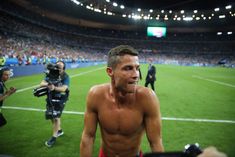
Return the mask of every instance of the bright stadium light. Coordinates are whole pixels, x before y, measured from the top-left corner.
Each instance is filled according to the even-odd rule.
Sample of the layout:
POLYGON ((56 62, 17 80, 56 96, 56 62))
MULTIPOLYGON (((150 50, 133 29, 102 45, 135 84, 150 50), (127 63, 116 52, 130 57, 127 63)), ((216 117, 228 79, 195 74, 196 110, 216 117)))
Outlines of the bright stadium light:
POLYGON ((214 11, 216 11, 216 12, 220 10, 220 8, 215 8, 214 11))
POLYGON ((232 32, 227 32, 227 35, 232 35, 232 32))
POLYGON ((217 35, 222 35, 222 32, 217 32, 217 35))
POLYGON ((115 2, 113 2, 113 6, 116 7, 119 5, 115 2))
POLYGON ((232 7, 233 6, 229 5, 224 8, 228 9, 231 9, 232 7))
POLYGON ((80 4, 80 2, 76 0, 70 0, 73 2, 78 5, 80 4))
POLYGON ((123 9, 126 7, 124 5, 120 5, 120 8, 123 9))
POLYGON ((194 19, 191 17, 186 17, 182 19, 185 21, 192 21, 194 19))
POLYGON ((225 15, 220 15, 219 17, 220 19, 225 18, 225 15))

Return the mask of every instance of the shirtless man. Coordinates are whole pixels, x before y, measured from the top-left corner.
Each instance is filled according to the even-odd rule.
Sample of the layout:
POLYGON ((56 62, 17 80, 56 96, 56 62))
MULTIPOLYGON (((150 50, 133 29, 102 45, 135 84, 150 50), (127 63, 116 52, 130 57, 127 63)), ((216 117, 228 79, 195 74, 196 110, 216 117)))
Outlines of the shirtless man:
POLYGON ((141 139, 145 131, 147 136, 152 152, 160 152, 164 151, 161 135, 161 118, 159 102, 157 97, 153 91, 148 88, 137 85, 139 78, 139 67, 138 52, 130 46, 124 45, 120 45, 110 50, 108 54, 108 65, 106 71, 108 75, 111 79, 111 83, 93 86, 90 90, 87 97, 87 103, 84 122, 84 128, 80 145, 80 157, 91 157, 97 128, 97 124, 99 124, 101 133, 102 140, 99 157, 141 157, 142 153, 140 149, 141 139))

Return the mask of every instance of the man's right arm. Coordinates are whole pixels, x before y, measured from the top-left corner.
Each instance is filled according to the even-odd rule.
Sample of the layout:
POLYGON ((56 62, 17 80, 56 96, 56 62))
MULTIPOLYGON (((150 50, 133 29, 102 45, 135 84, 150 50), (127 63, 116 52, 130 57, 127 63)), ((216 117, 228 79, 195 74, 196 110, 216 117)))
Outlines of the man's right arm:
POLYGON ((80 157, 90 157, 92 156, 93 146, 94 143, 97 126, 97 114, 96 110, 94 106, 94 104, 96 100, 94 96, 94 91, 91 89, 88 94, 87 99, 87 103, 86 110, 84 118, 84 127, 82 135, 82 137, 80 145, 80 157))

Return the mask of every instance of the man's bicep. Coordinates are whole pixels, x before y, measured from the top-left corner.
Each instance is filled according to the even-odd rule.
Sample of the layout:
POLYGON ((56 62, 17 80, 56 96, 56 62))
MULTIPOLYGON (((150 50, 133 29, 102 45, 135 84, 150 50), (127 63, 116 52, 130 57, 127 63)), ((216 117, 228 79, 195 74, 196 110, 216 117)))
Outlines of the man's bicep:
POLYGON ((93 110, 89 109, 87 109, 86 113, 85 111, 84 120, 84 133, 89 136, 92 137, 94 137, 96 132, 97 126, 97 115, 93 110))
POLYGON ((84 131, 87 135, 94 136, 95 136, 95 134, 97 126, 97 121, 98 117, 96 109, 95 104, 96 97, 95 97, 93 92, 89 91, 87 98, 86 111, 85 110, 84 121, 84 131))
POLYGON ((158 100, 156 96, 154 96, 150 98, 148 102, 149 103, 149 107, 147 110, 145 114, 145 128, 147 137, 151 147, 152 151, 163 151, 161 132, 161 122, 160 105, 158 100))

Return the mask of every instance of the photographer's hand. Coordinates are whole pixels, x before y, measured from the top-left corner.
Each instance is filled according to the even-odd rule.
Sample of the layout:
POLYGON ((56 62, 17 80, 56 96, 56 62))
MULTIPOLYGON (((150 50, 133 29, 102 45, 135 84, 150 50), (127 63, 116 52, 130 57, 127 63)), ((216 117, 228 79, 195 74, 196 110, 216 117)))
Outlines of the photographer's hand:
POLYGON ((11 86, 9 91, 8 89, 5 93, 6 96, 10 96, 12 94, 16 92, 16 88, 12 87, 11 86))
POLYGON ((201 154, 196 157, 227 157, 226 154, 223 153, 218 151, 215 147, 207 147, 201 154))
POLYGON ((52 84, 50 84, 49 83, 48 88, 50 91, 54 91, 55 90, 55 86, 52 84))

